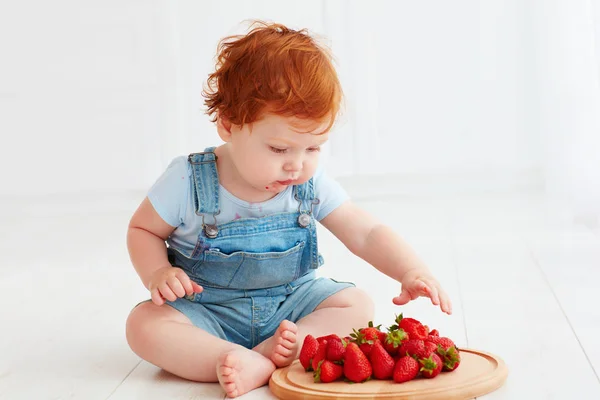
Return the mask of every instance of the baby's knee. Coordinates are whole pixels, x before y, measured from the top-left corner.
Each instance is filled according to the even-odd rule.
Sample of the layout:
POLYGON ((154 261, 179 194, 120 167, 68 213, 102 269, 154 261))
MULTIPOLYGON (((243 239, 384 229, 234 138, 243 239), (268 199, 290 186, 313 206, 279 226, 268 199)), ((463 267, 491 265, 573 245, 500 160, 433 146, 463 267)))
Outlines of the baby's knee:
POLYGON ((130 313, 126 322, 126 339, 131 349, 140 356, 144 348, 150 345, 152 328, 151 330, 151 321, 152 307, 156 307, 152 302, 145 302, 136 306, 130 313))
POLYGON ((364 291, 360 289, 355 288, 356 290, 354 294, 355 298, 354 306, 359 310, 365 319, 369 321, 373 320, 375 312, 375 306, 374 302, 371 297, 364 291))
POLYGON ((369 321, 374 318, 375 306, 372 299, 364 290, 354 287, 339 292, 336 296, 334 302, 331 306, 344 307, 352 307, 354 316, 369 321))

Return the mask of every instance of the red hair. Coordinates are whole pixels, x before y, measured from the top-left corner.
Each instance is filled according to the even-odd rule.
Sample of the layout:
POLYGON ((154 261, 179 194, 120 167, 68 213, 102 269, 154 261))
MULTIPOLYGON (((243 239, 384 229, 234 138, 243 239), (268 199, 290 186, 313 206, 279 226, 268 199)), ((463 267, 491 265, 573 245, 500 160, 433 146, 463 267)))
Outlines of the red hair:
POLYGON ((214 73, 210 74, 203 94, 208 115, 212 116, 212 121, 216 123, 217 117, 223 117, 233 124, 242 126, 260 119, 263 113, 268 112, 283 116, 323 122, 329 117, 329 125, 325 131, 331 129, 340 107, 342 91, 330 54, 326 49, 315 42, 305 29, 298 31, 292 30, 281 24, 269 24, 257 21, 257 26, 247 34, 226 37, 219 42, 216 69, 214 73))

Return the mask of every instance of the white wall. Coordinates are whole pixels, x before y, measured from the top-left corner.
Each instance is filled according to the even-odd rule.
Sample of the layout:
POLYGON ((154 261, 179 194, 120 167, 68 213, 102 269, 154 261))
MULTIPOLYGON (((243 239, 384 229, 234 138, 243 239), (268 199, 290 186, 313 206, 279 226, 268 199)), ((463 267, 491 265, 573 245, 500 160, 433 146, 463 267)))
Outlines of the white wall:
POLYGON ((31 0, 15 2, 3 2, 0 11, 0 132, 2 139, 0 150, 2 184, 0 194, 42 194, 87 191, 120 190, 143 186, 158 172, 155 154, 164 131, 162 59, 163 55, 160 8, 157 1, 89 1, 61 0, 53 1, 31 0))
POLYGON ((527 44, 524 32, 524 12, 522 0, 492 1, 463 0, 455 1, 399 2, 389 9, 368 5, 364 2, 354 2, 356 15, 346 19, 352 21, 363 20, 359 26, 346 27, 351 36, 338 47, 343 76, 348 84, 350 100, 349 109, 351 122, 345 130, 357 138, 353 151, 359 156, 351 172, 362 174, 376 174, 382 171, 407 174, 471 173, 475 171, 518 171, 538 167, 540 160, 537 138, 527 130, 525 104, 527 87, 525 83, 527 44), (366 152, 367 145, 377 144, 366 152))
POLYGON ((316 0, 299 3, 272 0, 203 2, 191 0, 169 1, 41 1, 4 2, 0 11, 0 90, 1 178, 0 195, 17 195, 100 191, 145 190, 173 156, 199 150, 218 141, 213 127, 204 114, 200 89, 212 67, 218 38, 243 31, 242 20, 256 18, 279 21, 297 28, 305 27, 330 39, 347 96, 346 110, 326 152, 326 161, 335 176, 385 174, 420 177, 460 175, 480 177, 467 183, 493 185, 544 168, 542 137, 536 121, 537 65, 531 61, 535 36, 531 26, 532 3, 518 0, 403 1, 365 1, 316 0))

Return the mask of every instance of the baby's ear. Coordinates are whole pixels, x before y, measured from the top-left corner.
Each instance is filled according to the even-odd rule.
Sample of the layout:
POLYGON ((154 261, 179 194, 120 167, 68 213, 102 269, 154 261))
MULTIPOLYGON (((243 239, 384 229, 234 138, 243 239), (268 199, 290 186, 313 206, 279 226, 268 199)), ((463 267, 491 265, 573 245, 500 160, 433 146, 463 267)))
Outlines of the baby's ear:
POLYGON ((217 130, 220 137, 224 142, 230 142, 232 134, 232 129, 231 131, 232 126, 231 122, 225 117, 221 116, 217 116, 217 130))

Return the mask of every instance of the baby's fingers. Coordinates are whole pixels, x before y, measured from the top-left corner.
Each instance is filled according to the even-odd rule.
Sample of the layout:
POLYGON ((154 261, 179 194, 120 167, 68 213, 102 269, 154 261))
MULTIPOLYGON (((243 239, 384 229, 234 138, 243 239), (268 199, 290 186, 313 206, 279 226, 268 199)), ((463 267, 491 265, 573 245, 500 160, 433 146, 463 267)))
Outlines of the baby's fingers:
POLYGON ((186 295, 186 291, 178 278, 174 276, 168 279, 168 284, 170 288, 177 297, 183 297, 186 295))
POLYGON ((173 292, 169 286, 167 282, 163 282, 158 288, 161 295, 164 299, 171 301, 176 301, 177 297, 173 292))
POLYGON ((151 296, 152 302, 158 306, 160 306, 165 303, 164 299, 160 294, 158 289, 156 288, 151 291, 151 296))
POLYGON ((429 292, 429 296, 431 299, 431 303, 435 306, 439 306, 440 304, 440 296, 436 285, 430 283, 430 282, 426 282, 428 283, 429 292))
POLYGON ((185 292, 185 295, 192 295, 194 292, 193 285, 192 287, 192 282, 187 275, 182 271, 176 275, 178 279, 185 292))
POLYGON ((192 286, 195 293, 201 293, 203 291, 203 287, 197 284, 196 282, 192 281, 191 282, 192 286))
POLYGON ((448 314, 448 315, 452 314, 452 305, 450 300, 447 294, 442 290, 440 292, 440 297, 441 307, 442 311, 448 314))
POLYGON ((425 291, 428 297, 430 297, 431 301, 433 305, 440 305, 440 300, 438 291, 436 285, 430 282, 426 282, 426 286, 425 291))
POLYGON ((187 274, 182 271, 176 275, 178 278, 185 290, 186 295, 191 295, 194 293, 199 293, 203 291, 203 288, 195 282, 191 280, 187 274))
POLYGON ((403 289, 400 295, 401 296, 395 297, 393 299, 393 303, 397 305, 402 305, 407 304, 410 300, 411 302, 412 298, 408 291, 404 290, 403 289))

